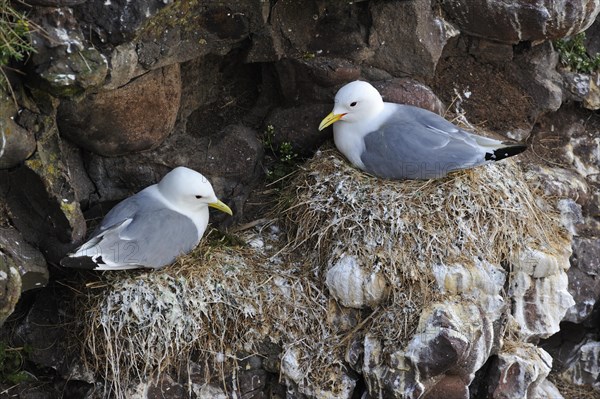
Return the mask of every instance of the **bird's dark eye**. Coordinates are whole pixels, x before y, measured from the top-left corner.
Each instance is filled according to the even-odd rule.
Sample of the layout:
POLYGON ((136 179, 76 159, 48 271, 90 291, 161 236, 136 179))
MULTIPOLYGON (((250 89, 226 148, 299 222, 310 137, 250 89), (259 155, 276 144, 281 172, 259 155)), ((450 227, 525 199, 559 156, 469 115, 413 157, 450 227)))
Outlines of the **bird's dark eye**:
POLYGON ((200 195, 196 195, 195 198, 197 199, 199 199, 204 198, 200 195))
POLYGON ((356 106, 357 104, 357 102, 353 102, 349 105, 352 107, 356 106))

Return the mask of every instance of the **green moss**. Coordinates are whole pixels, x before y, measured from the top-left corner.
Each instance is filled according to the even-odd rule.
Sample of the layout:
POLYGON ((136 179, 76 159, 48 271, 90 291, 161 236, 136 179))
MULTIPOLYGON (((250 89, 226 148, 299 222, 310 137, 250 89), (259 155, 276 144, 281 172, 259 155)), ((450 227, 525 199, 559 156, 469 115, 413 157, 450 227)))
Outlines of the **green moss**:
POLYGON ((588 74, 596 71, 600 71, 600 53, 593 55, 589 54, 585 46, 585 31, 569 38, 560 39, 555 41, 554 45, 559 54, 561 64, 567 68, 575 72, 586 73, 588 74))
MULTIPOLYGON (((165 34, 169 30, 178 27, 184 32, 191 32, 197 29, 199 23, 200 13, 196 10, 203 5, 197 0, 191 0, 189 1, 180 1, 174 2, 164 7, 154 16, 146 21, 143 27, 139 31, 137 37, 146 40, 149 38, 156 38, 165 34)), ((206 44, 206 40, 201 39, 200 44, 206 44)))
POLYGON ((0 340, 0 382, 12 385, 18 384, 27 380, 30 379, 30 375, 24 371, 22 369, 24 361, 22 353, 26 353, 30 350, 26 347, 20 348, 11 348, 4 342, 0 340))
POLYGON ((69 203, 65 202, 61 202, 60 207, 62 211, 67 217, 70 221, 71 220, 73 219, 75 214, 79 212, 79 207, 78 207, 76 202, 71 202, 69 203))

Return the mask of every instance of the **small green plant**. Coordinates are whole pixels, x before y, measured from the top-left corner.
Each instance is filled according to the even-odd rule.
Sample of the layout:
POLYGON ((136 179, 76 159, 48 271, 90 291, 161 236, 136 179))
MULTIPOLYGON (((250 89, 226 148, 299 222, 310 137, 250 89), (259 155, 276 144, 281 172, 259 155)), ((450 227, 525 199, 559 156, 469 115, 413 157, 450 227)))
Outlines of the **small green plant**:
POLYGON ((26 372, 22 370, 24 360, 21 352, 27 352, 27 348, 11 348, 4 342, 0 341, 0 383, 18 384, 29 379, 30 375, 26 372))
POLYGON ((585 39, 585 31, 569 38, 559 39, 554 42, 555 47, 559 54, 561 64, 574 72, 589 73, 600 70, 600 53, 593 55, 588 54, 587 50, 584 43, 585 39))
POLYGON ((0 85, 10 90, 14 97, 7 77, 5 71, 11 61, 22 61, 31 53, 35 51, 30 41, 30 35, 33 27, 38 28, 24 14, 14 9, 11 5, 9 0, 0 0, 0 85))
POLYGON ((284 141, 277 145, 275 143, 275 130, 272 125, 268 125, 264 134, 262 142, 266 149, 271 152, 275 160, 274 164, 267 171, 267 179, 271 182, 277 181, 289 175, 295 169, 299 156, 294 150, 292 143, 288 141, 284 141))

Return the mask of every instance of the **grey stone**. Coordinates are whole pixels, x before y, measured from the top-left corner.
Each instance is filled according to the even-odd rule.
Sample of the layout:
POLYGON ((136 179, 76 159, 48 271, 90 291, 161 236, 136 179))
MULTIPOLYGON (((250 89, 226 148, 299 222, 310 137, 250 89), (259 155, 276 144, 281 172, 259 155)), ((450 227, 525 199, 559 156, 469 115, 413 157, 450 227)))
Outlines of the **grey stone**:
POLYGON ((428 2, 377 2, 370 4, 370 10, 373 21, 369 37, 369 42, 375 53, 373 57, 367 61, 368 64, 385 70, 396 76, 408 75, 413 77, 432 78, 435 71, 437 63, 448 39, 459 33, 442 19, 435 15, 428 2))
POLYGON ((426 388, 417 380, 418 376, 413 364, 405 356, 403 352, 399 349, 388 353, 380 340, 367 334, 363 341, 364 352, 363 357, 362 372, 369 394, 374 397, 379 397, 399 399, 419 399, 423 394, 426 388))
POLYGON ((0 169, 5 169, 17 166, 30 156, 35 151, 36 145, 33 133, 20 126, 13 120, 17 113, 17 106, 11 97, 0 84, 0 169))
POLYGON ((297 54, 306 59, 310 59, 322 56, 336 58, 336 57, 348 59, 354 61, 363 61, 372 55, 372 51, 369 47, 367 33, 369 29, 368 24, 366 4, 360 4, 356 2, 331 2, 325 3, 315 0, 282 0, 275 3, 271 11, 270 21, 275 34, 280 36, 273 39, 274 44, 281 43, 285 54, 289 58, 299 58, 297 54))
POLYGON ((567 273, 569 280, 569 292, 573 297, 575 304, 569 308, 563 320, 576 323, 582 323, 591 315, 595 305, 600 296, 600 278, 596 275, 590 275, 578 268, 572 267, 567 273))
POLYGON ((594 56, 600 53, 600 19, 596 19, 594 23, 585 31, 585 41, 584 43, 588 53, 592 56, 594 56))
POLYGON ((574 101, 582 103, 585 108, 592 110, 596 110, 600 109, 600 76, 597 72, 590 74, 581 73, 564 70, 563 69, 562 74, 566 97, 574 101))
POLYGON ((74 191, 76 200, 80 203, 82 209, 87 208, 90 202, 92 202, 97 199, 96 188, 87 174, 83 156, 83 150, 66 140, 61 140, 60 144, 63 163, 64 163, 67 169, 70 183, 74 191))
POLYGON ((12 314, 19 299, 22 291, 21 280, 17 265, 14 262, 12 258, 5 254, 0 252, 0 327, 3 325, 5 320, 12 314))
POLYGON ((493 399, 534 398, 540 397, 536 392, 539 385, 545 380, 551 369, 552 365, 552 359, 548 353, 532 345, 526 344, 517 344, 508 352, 499 353, 492 362, 489 369, 488 382, 488 398, 493 399))
POLYGON ((569 367, 561 375, 561 377, 577 385, 588 385, 593 387, 596 391, 600 390, 600 342, 589 338, 587 338, 577 353, 576 357, 569 367))
POLYGON ((478 61, 485 63, 490 62, 488 63, 503 64, 512 61, 513 57, 513 46, 509 44, 496 42, 475 37, 468 37, 468 53, 476 57, 478 61))
POLYGON ((105 91, 90 95, 81 100, 72 99, 61 102, 58 111, 57 120, 61 133, 75 143, 88 150, 104 156, 116 156, 155 148, 170 134, 173 129, 178 112, 181 90, 179 65, 174 65, 152 71, 115 90, 105 91))
POLYGON ((249 28, 252 21, 259 17, 261 6, 259 2, 238 2, 231 6, 223 3, 185 2, 174 2, 156 15, 142 26, 136 33, 135 41, 139 63, 144 68, 149 70, 176 63, 184 62, 211 54, 223 56, 229 53, 235 48, 240 47, 243 41, 249 37, 249 28))
POLYGON ((32 44, 36 50, 31 57, 30 67, 34 72, 29 83, 36 85, 56 96, 71 96, 82 92, 87 89, 101 86, 108 72, 108 66, 106 58, 96 49, 88 45, 80 26, 73 13, 71 8, 35 7, 32 12, 30 18, 42 28, 32 32, 32 44))
POLYGON ((175 399, 182 398, 187 396, 187 392, 184 386, 180 383, 176 381, 167 373, 163 373, 157 381, 151 381, 147 386, 147 390, 146 399, 175 399))
POLYGON ((572 246, 573 252, 571 259, 572 266, 578 268, 583 272, 592 276, 600 276, 600 239, 596 238, 592 238, 574 237, 572 246))
MULTIPOLYGON (((191 129, 187 134, 176 134, 170 137, 156 150, 121 157, 109 158, 92 155, 89 160, 89 174, 97 189, 100 201, 113 201, 122 199, 157 181, 173 167, 183 165, 198 171, 205 175, 211 182, 218 196, 232 207, 236 219, 241 217, 245 200, 261 174, 260 163, 263 156, 263 147, 254 130, 240 125, 226 126, 222 131, 201 137, 203 130, 201 126, 196 127, 201 131, 196 132, 191 129)), ((220 221, 219 215, 215 214, 213 220, 220 221)), ((192 118, 188 123, 194 124, 196 120, 192 118)))
POLYGON ((60 140, 54 120, 54 115, 35 114, 25 109, 20 116, 19 122, 37 133, 37 151, 25 163, 8 174, 5 187, 5 200, 11 215, 11 221, 27 240, 41 250, 47 262, 58 262, 71 247, 83 238, 86 230, 86 224, 72 185, 68 169, 64 163, 60 140))
POLYGON ((435 381, 435 377, 443 374, 460 376, 467 386, 474 377, 474 373, 481 367, 488 356, 494 342, 494 336, 493 325, 484 312, 476 305, 468 303, 460 303, 449 300, 443 303, 434 304, 428 311, 421 316, 420 328, 409 344, 405 354, 418 370, 419 380, 423 383, 429 385, 435 381))
POLYGON ((50 7, 68 7, 76 5, 83 4, 89 0, 28 0, 26 4, 32 5, 36 5, 50 7))
POLYGON ((380 82, 374 82, 373 84, 379 91, 383 97, 384 101, 412 105, 432 111, 442 116, 445 114, 446 108, 431 88, 420 82, 409 78, 397 78, 380 82))
POLYGON ((317 128, 320 121, 331 111, 331 105, 325 104, 316 104, 312 105, 300 105, 289 108, 275 108, 270 114, 265 121, 265 131, 269 131, 269 144, 276 152, 283 142, 291 143, 295 151, 306 156, 311 154, 328 139, 331 138, 331 131, 319 132, 317 128))
POLYGON ((103 86, 103 89, 108 90, 113 90, 125 85, 131 81, 134 78, 148 72, 138 64, 138 57, 135 44, 131 42, 127 42, 114 48, 110 56, 110 66, 111 66, 107 80, 103 86))
MULTIPOLYGON (((281 36, 275 33, 273 27, 269 25, 265 25, 264 28, 257 32, 254 32, 251 47, 246 57, 246 61, 250 63, 257 62, 271 62, 280 60, 284 55, 284 48, 282 43, 281 36)), ((266 5, 268 3, 262 3, 266 5)))
POLYGON ((348 61, 340 58, 328 58, 321 57, 310 60, 283 59, 275 64, 279 82, 279 88, 283 97, 288 104, 305 104, 310 102, 331 103, 337 89, 344 84, 360 77, 360 68, 348 61))
POLYGON ((556 69, 558 62, 558 54, 554 51, 550 42, 546 42, 521 53, 515 55, 514 64, 518 70, 515 73, 515 77, 525 91, 530 96, 534 106, 530 112, 530 118, 535 121, 541 115, 545 113, 557 111, 560 107, 562 103, 562 79, 556 69))
POLYGON ((585 179, 575 171, 571 169, 556 167, 548 167, 543 165, 531 163, 527 163, 525 167, 527 171, 526 175, 528 180, 543 191, 545 195, 552 196, 559 198, 568 198, 578 202, 579 204, 583 204, 587 202, 589 198, 589 189, 585 179))
POLYGON ((26 242, 23 236, 15 229, 11 227, 0 227, 0 252, 11 258, 21 277, 21 291, 23 292, 32 289, 44 287, 48 282, 49 275, 45 259, 39 251, 26 242))
POLYGON ((534 2, 526 1, 507 2, 496 0, 445 0, 441 2, 443 10, 447 13, 449 20, 456 24, 460 30, 473 35, 500 42, 514 44, 524 41, 540 41, 551 40, 577 33, 586 29, 591 25, 600 11, 600 5, 592 0, 579 0, 570 2, 568 7, 550 0, 534 2))
POLYGON ((571 267, 567 272, 569 279, 569 290, 575 301, 575 305, 570 308, 565 316, 564 320, 576 323, 582 323, 590 316, 597 301, 600 297, 600 239, 592 238, 574 237, 572 246, 573 252, 571 259, 571 267))
POLYGON ((144 22, 153 16, 172 1, 152 0, 143 0, 134 2, 123 0, 111 0, 110 2, 98 1, 81 1, 82 4, 74 8, 77 18, 81 21, 85 31, 92 31, 102 43, 109 43, 113 45, 117 45, 127 41, 133 39, 137 32, 144 22))
POLYGON ((65 320, 61 317, 60 306, 64 306, 58 296, 57 291, 51 288, 44 288, 37 296, 33 305, 27 314, 20 322, 15 330, 14 341, 15 345, 28 345, 30 349, 28 359, 38 366, 52 368, 62 373, 67 371, 69 359, 68 352, 69 343, 66 339, 65 320))

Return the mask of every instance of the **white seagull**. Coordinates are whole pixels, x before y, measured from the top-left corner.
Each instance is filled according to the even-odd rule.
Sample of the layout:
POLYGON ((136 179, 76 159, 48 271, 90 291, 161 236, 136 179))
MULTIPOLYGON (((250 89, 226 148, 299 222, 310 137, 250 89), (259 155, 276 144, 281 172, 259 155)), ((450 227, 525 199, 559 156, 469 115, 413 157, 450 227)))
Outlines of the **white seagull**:
POLYGON ((185 167, 177 167, 165 175, 159 183, 150 186, 117 204, 106 216, 87 242, 61 260, 61 265, 69 267, 91 268, 97 270, 119 270, 139 268, 149 268, 158 269, 170 264, 180 255, 189 253, 197 246, 207 227, 209 218, 208 206, 232 215, 231 209, 217 198, 211 184, 202 174, 185 167))
POLYGON ((354 166, 368 173, 379 177, 391 179, 423 179, 440 178, 453 171, 471 168, 492 161, 497 161, 523 152, 527 146, 516 142, 502 141, 477 135, 461 129, 433 112, 413 106, 384 102, 378 91, 369 83, 362 81, 354 81, 343 86, 336 94, 333 111, 321 121, 319 131, 333 124, 335 146, 354 166))

